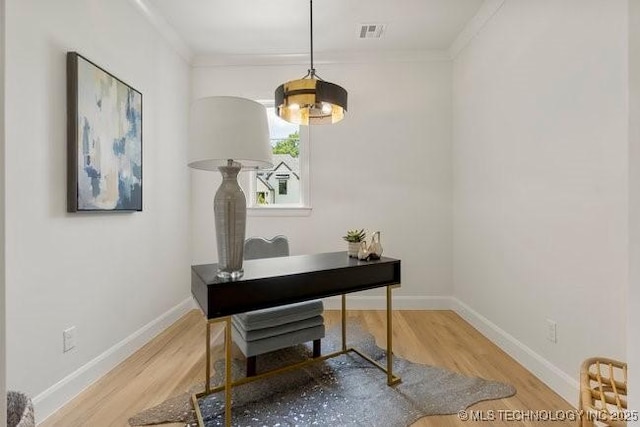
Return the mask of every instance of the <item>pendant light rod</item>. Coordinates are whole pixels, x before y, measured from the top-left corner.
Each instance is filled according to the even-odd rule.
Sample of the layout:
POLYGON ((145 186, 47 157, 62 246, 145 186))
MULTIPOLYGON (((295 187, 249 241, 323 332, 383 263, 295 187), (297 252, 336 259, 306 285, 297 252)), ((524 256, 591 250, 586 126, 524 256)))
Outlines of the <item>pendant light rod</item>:
POLYGON ((309 72, 312 78, 315 74, 313 55, 313 4, 312 6, 313 0, 310 0, 310 68, 309 72))

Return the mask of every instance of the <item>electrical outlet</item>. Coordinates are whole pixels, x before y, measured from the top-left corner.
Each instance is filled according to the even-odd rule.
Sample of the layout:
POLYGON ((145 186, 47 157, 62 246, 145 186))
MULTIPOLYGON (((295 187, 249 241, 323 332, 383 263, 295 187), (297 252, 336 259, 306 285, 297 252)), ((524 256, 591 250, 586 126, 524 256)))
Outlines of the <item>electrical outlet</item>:
POLYGON ((76 328, 77 327, 73 326, 63 331, 63 352, 67 352, 71 350, 76 347, 76 328))
POLYGON ((547 339, 553 343, 557 343, 557 323, 554 321, 550 319, 546 319, 547 323, 547 339))

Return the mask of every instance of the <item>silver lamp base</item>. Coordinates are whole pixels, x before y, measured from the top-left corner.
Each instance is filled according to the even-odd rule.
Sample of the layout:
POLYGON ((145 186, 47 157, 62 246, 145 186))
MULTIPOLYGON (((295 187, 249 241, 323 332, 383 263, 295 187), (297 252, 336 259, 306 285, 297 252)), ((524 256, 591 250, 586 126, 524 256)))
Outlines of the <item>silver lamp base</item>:
POLYGON ((225 279, 229 281, 233 281, 243 277, 244 273, 243 269, 237 270, 239 271, 234 271, 230 272, 219 269, 217 273, 217 276, 223 279, 225 279))
POLYGON ((214 210, 216 234, 218 253, 218 269, 217 276, 224 279, 233 280, 241 278, 244 273, 242 266, 246 225, 246 198, 237 180, 237 176, 241 168, 240 164, 230 160, 227 166, 219 167, 223 180, 215 195, 214 202, 214 210))

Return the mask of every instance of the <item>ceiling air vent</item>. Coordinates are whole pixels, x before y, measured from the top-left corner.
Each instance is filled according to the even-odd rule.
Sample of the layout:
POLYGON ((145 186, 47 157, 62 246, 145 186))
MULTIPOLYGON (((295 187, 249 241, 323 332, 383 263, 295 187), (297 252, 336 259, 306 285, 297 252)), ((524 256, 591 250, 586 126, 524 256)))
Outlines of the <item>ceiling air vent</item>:
POLYGON ((386 26, 385 24, 359 24, 358 29, 359 39, 377 39, 381 38, 384 33, 386 26))

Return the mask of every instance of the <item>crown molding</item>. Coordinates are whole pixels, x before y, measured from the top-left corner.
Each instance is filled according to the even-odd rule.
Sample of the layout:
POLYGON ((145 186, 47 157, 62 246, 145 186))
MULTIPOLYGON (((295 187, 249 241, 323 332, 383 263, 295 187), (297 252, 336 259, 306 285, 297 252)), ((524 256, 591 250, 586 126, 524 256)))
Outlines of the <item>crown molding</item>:
POLYGON ((485 0, 474 16, 469 21, 458 35, 451 45, 448 50, 448 54, 451 60, 454 60, 460 53, 482 30, 490 20, 494 17, 504 4, 506 0, 485 0))
MULTIPOLYGON (((363 64, 397 62, 421 62, 450 61, 448 50, 391 51, 372 52, 368 51, 346 52, 314 52, 314 64, 363 64)), ((252 66, 306 65, 309 65, 309 53, 301 53, 299 54, 268 54, 246 55, 212 54, 196 55, 193 60, 192 67, 252 66)))
MULTIPOLYGON (((334 52, 328 53, 316 52, 314 56, 314 62, 318 64, 341 64, 404 62, 432 62, 454 60, 459 54, 481 31, 484 27, 496 14, 507 0, 485 0, 475 15, 469 21, 453 42, 448 49, 420 50, 394 50, 373 52, 369 51, 343 52, 334 52)), ((148 0, 129 0, 149 22, 168 42, 181 57, 189 64, 194 67, 251 66, 304 65, 308 63, 309 57, 308 53, 281 54, 258 54, 252 55, 230 54, 196 54, 168 22, 163 15, 152 6, 148 0)))
POLYGON ((141 13, 149 22, 167 41, 174 49, 188 64, 192 63, 194 57, 194 53, 184 40, 180 36, 177 32, 168 22, 161 13, 156 10, 147 0, 129 0, 141 13))

